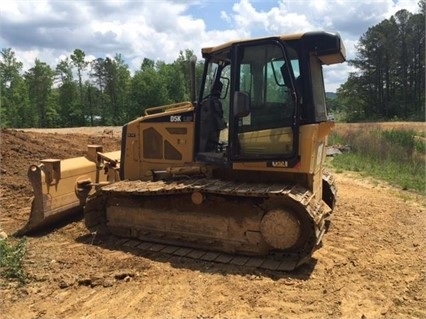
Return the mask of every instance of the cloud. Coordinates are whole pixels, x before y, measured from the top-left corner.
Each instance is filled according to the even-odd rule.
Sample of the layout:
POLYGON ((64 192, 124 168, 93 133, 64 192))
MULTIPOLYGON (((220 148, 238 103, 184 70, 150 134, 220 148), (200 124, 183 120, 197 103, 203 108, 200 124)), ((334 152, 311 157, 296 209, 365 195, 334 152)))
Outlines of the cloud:
POLYGON ((235 22, 235 26, 238 28, 244 29, 247 33, 259 36, 267 36, 285 33, 289 33, 302 32, 312 30, 312 24, 307 20, 306 16, 297 12, 291 12, 286 4, 282 2, 278 2, 277 5, 266 11, 257 11, 250 2, 249 0, 242 0, 238 3, 235 3, 232 8, 233 12, 232 18, 235 22))
MULTIPOLYGON (((338 31, 344 40, 349 58, 354 58, 356 42, 367 29, 403 8, 414 13, 417 9, 416 1, 376 0, 372 1, 320 0, 277 0, 273 1, 241 0, 234 2, 221 1, 177 0, 144 1, 140 0, 98 0, 94 1, 78 0, 69 1, 57 0, 3 0, 0 12, 0 48, 11 47, 26 68, 33 66, 35 57, 55 67, 61 57, 69 56, 77 47, 86 53, 87 58, 113 56, 119 52, 132 70, 138 69, 144 58, 170 62, 176 59, 180 52, 190 48, 200 57, 201 47, 218 45, 224 42, 237 39, 316 30, 338 31)), ((346 80, 350 68, 346 65, 341 65, 325 72, 327 89, 334 90, 346 80)))

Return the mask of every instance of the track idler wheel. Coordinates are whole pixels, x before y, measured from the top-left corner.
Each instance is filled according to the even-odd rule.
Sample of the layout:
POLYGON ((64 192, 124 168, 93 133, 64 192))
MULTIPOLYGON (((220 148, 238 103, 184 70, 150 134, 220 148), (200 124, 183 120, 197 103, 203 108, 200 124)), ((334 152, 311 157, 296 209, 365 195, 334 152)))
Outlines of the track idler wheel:
POLYGON ((274 248, 282 250, 290 248, 297 244, 301 235, 301 226, 299 221, 295 215, 290 211, 282 209, 275 209, 267 212, 262 218, 260 228, 262 236, 267 243, 274 248))

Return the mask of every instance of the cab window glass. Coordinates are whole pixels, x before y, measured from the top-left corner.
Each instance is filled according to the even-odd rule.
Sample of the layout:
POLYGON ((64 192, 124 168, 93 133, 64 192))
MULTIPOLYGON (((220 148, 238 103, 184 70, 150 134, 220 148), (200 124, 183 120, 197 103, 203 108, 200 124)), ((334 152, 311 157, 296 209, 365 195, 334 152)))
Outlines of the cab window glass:
POLYGON ((293 133, 292 126, 295 109, 289 72, 294 71, 294 80, 300 75, 298 58, 296 51, 290 48, 289 52, 291 67, 286 64, 282 47, 278 43, 272 42, 271 43, 244 47, 239 67, 239 90, 249 93, 251 103, 250 114, 240 119, 238 124, 240 155, 250 157, 272 157, 290 155, 293 151, 293 133))

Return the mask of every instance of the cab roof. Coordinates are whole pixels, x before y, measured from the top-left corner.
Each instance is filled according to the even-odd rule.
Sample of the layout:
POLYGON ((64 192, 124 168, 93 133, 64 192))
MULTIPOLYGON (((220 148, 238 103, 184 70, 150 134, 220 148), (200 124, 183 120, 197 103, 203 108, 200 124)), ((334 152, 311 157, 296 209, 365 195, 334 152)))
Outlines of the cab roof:
POLYGON ((303 46, 305 51, 314 53, 323 63, 328 65, 330 64, 341 63, 346 60, 346 50, 342 40, 338 33, 332 33, 321 31, 312 31, 303 33, 287 34, 275 36, 264 37, 249 39, 236 40, 227 42, 218 46, 202 48, 201 50, 203 58, 207 58, 214 54, 228 51, 233 45, 241 43, 247 43, 271 39, 278 39, 285 42, 288 41, 303 41, 303 46))
POLYGON ((203 57, 212 53, 221 51, 225 49, 230 48, 232 45, 240 43, 247 43, 247 42, 263 40, 269 39, 278 38, 285 41, 301 39, 305 33, 297 33, 295 34, 288 34, 276 36, 261 37, 257 38, 244 39, 234 40, 221 44, 217 46, 209 47, 202 48, 201 50, 203 57))

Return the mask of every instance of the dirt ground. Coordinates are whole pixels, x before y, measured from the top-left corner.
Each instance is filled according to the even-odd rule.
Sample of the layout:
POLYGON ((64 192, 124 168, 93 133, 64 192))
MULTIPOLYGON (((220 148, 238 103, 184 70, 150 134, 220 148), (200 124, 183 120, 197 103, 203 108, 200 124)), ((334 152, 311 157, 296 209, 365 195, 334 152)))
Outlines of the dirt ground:
MULTIPOLYGON (((23 287, 12 281, 0 279, 0 318, 258 318, 426 318, 426 217, 426 197, 391 187, 378 181, 363 178, 353 173, 335 173, 338 185, 338 200, 331 226, 323 241, 323 247, 314 253, 312 261, 293 272, 262 271, 234 266, 193 260, 181 257, 167 257, 126 249, 114 249, 108 242, 108 238, 96 238, 97 242, 104 240, 106 244, 92 244, 94 238, 85 228, 83 222, 78 220, 50 232, 28 238, 25 268, 28 274, 28 281, 23 287)), ((45 158, 65 158, 83 155, 86 144, 103 144, 106 152, 119 149, 120 130, 114 127, 114 134, 107 134, 102 127, 90 130, 74 129, 62 130, 64 134, 9 130, 1 131, 0 227, 9 235, 24 225, 30 209, 32 190, 25 174, 29 166, 45 158)))

